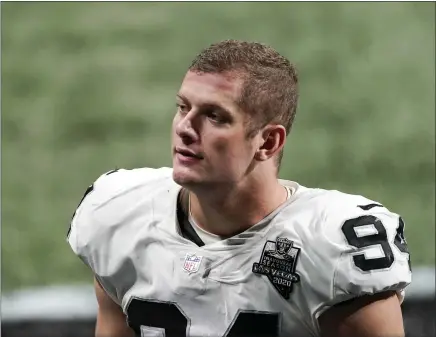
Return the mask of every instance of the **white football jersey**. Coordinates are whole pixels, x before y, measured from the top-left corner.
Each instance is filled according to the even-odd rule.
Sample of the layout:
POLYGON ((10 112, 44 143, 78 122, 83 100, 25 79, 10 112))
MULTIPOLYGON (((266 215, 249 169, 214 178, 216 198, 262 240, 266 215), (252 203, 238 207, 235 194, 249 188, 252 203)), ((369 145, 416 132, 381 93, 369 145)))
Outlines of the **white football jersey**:
POLYGON ((141 336, 192 337, 260 337, 319 336, 317 320, 322 313, 335 304, 362 295, 393 289, 402 295, 404 289, 411 281, 409 256, 403 234, 404 224, 399 216, 377 203, 360 196, 345 194, 341 192, 307 188, 292 182, 281 180, 282 184, 290 186, 295 191, 289 200, 266 218, 248 230, 234 237, 200 247, 181 235, 177 219, 177 199, 181 188, 172 179, 172 168, 152 169, 142 169, 112 171, 101 176, 87 191, 73 218, 67 240, 74 251, 92 270, 103 287, 113 300, 121 306, 131 327, 141 336))

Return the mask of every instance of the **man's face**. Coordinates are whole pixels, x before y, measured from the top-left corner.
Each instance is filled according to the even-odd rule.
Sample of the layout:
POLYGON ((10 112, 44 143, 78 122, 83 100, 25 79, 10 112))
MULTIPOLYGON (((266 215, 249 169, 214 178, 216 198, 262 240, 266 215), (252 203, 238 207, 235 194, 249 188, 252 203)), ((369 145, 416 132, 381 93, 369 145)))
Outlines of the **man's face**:
POLYGON ((172 131, 173 163, 173 177, 175 182, 183 186, 207 185, 220 183, 229 184, 237 183, 243 178, 251 164, 259 142, 258 136, 246 138, 246 114, 240 109, 236 103, 241 91, 242 79, 221 74, 197 73, 188 71, 183 81, 177 97, 177 111, 173 121, 172 131))

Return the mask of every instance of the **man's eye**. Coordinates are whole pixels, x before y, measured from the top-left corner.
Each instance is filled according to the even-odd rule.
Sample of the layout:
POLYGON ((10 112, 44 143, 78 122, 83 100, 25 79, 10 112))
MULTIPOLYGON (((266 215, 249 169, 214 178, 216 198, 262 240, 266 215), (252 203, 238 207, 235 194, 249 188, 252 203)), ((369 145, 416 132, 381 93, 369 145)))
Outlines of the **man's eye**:
POLYGON ((176 106, 179 112, 184 113, 186 113, 188 111, 188 107, 186 105, 177 103, 176 106))
POLYGON ((212 121, 216 123, 224 123, 225 121, 221 114, 217 112, 214 110, 209 110, 211 111, 207 111, 206 114, 207 118, 208 118, 212 121))
POLYGON ((220 116, 216 113, 212 111, 208 113, 208 117, 212 119, 218 119, 219 117, 220 116))

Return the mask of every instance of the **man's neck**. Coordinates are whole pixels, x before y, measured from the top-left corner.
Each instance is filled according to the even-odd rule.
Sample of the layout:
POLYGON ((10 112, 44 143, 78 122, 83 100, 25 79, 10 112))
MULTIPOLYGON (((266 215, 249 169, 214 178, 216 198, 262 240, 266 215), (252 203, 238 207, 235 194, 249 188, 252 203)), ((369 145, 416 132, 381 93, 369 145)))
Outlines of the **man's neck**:
POLYGON ((272 179, 268 183, 264 180, 256 184, 251 184, 249 186, 240 186, 224 191, 223 188, 210 189, 206 192, 189 192, 190 198, 190 206, 193 218, 200 227, 209 232, 224 237, 230 237, 246 230, 260 221, 286 201, 287 197, 287 191, 276 179, 272 179))

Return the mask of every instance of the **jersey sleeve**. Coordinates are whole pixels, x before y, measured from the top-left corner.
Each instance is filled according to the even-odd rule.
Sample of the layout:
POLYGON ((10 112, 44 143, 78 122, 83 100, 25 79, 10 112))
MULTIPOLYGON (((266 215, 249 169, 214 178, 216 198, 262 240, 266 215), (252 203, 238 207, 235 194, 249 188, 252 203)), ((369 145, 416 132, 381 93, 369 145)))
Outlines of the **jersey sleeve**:
POLYGON ((95 213, 107 200, 108 193, 111 189, 111 179, 110 175, 119 170, 112 170, 102 175, 91 185, 87 188, 76 210, 73 215, 67 235, 67 241, 73 251, 92 271, 102 287, 111 298, 117 303, 119 302, 115 295, 117 291, 98 273, 99 260, 102 254, 98 254, 94 243, 100 232, 104 238, 104 229, 95 213))
MULTIPOLYGON (((102 202, 108 185, 110 180, 109 175, 116 171, 110 171, 100 176, 99 176, 97 180, 87 188, 75 211, 71 220, 67 236, 67 240, 75 254, 80 257, 84 247, 80 233, 83 237, 84 232, 88 232, 99 227, 98 226, 94 212, 102 202)), ((87 261, 83 261, 88 265, 87 261)))
POLYGON ((316 319, 323 312, 335 304, 363 295, 370 295, 386 291, 396 291, 402 301, 404 294, 404 290, 411 281, 411 274, 410 257, 404 234, 404 222, 398 214, 391 212, 381 204, 359 196, 345 196, 333 197, 333 204, 329 202, 329 207, 325 210, 324 229, 324 234, 327 244, 335 253, 336 260, 332 263, 333 273, 332 288, 330 294, 325 297, 325 301, 316 314, 316 319))
POLYGON ((172 180, 171 170, 167 168, 153 169, 149 167, 129 170, 122 169, 110 171, 100 176, 86 191, 73 216, 67 240, 75 254, 91 269, 95 277, 107 293, 116 303, 120 304, 122 299, 120 295, 123 290, 114 286, 122 278, 124 284, 130 284, 136 280, 136 276, 130 256, 132 245, 132 234, 144 228, 141 221, 135 220, 141 218, 137 215, 146 214, 152 217, 154 213, 153 198, 154 192, 160 188, 166 190, 172 180))

